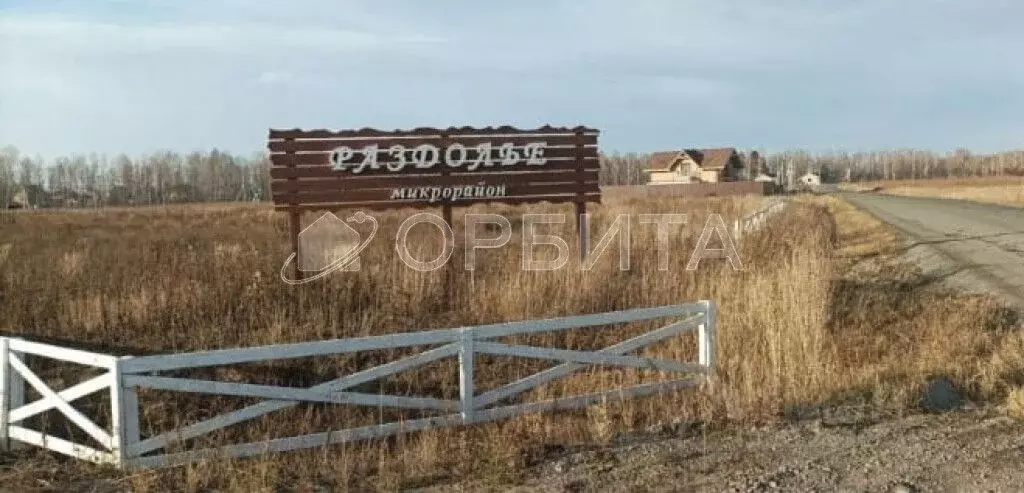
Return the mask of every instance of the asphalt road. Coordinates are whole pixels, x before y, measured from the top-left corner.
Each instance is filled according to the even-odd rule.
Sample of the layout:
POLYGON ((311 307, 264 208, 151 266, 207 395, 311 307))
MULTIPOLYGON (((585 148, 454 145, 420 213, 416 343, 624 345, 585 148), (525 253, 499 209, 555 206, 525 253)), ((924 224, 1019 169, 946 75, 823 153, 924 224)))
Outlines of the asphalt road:
POLYGON ((991 293, 1020 309, 1024 309, 1024 209, 1005 206, 949 199, 893 196, 869 193, 841 193, 840 196, 861 209, 894 226, 906 234, 921 261, 930 269, 949 279, 952 284, 969 291, 991 293), (923 248, 929 250, 926 254, 919 251, 923 248))

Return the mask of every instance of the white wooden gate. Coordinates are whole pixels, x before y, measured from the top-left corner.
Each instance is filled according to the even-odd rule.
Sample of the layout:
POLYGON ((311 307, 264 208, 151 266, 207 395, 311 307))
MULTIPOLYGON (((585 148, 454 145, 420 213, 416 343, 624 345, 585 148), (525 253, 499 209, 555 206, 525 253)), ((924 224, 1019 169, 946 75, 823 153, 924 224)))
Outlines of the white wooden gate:
POLYGON ((611 401, 695 386, 710 376, 714 363, 715 307, 709 300, 695 303, 594 314, 367 337, 140 357, 115 357, 0 336, 0 446, 16 440, 83 459, 111 463, 121 467, 166 467, 210 457, 240 457, 390 436, 404 432, 493 421, 532 412, 573 409, 604 401, 611 401), (439 416, 175 453, 159 453, 171 445, 302 403, 307 402, 449 411, 439 416), (162 371, 432 345, 439 347, 307 388, 303 388, 166 377, 158 374, 162 371), (263 398, 262 402, 144 439, 140 437, 138 387, 192 393, 263 398), (502 401, 551 381, 568 376, 591 365, 608 365, 657 370, 687 375, 677 379, 525 404, 499 405, 502 401), (641 321, 669 317, 679 319, 662 327, 594 352, 496 343, 499 337, 641 321), (448 357, 459 358, 459 400, 357 393, 351 388, 448 357), (558 365, 485 392, 474 391, 474 356, 479 354, 502 355, 560 361, 558 365), (51 389, 23 363, 18 356, 24 353, 103 368, 108 372, 58 392, 51 389), (43 434, 19 425, 25 418, 55 408, 102 446, 96 448, 43 434), (688 363, 629 355, 633 351, 688 331, 698 332, 698 361, 688 363), (103 389, 111 389, 111 430, 102 429, 71 406, 70 402, 103 389), (25 382, 44 397, 29 404, 24 403, 25 382))
POLYGON ((125 408, 133 403, 130 396, 122 395, 118 368, 123 360, 114 356, 72 349, 14 338, 0 337, 0 450, 10 448, 13 441, 34 445, 78 458, 101 463, 124 464, 124 429, 138 429, 137 423, 130 421, 137 419, 137 404, 125 413, 125 408), (88 379, 58 392, 52 389, 21 360, 26 354, 108 370, 102 374, 88 379), (22 426, 21 421, 56 408, 61 414, 95 441, 99 447, 76 443, 22 426), (110 389, 111 423, 109 429, 104 429, 73 406, 71 402, 106 389, 110 389), (43 397, 31 403, 25 404, 26 383, 43 397))

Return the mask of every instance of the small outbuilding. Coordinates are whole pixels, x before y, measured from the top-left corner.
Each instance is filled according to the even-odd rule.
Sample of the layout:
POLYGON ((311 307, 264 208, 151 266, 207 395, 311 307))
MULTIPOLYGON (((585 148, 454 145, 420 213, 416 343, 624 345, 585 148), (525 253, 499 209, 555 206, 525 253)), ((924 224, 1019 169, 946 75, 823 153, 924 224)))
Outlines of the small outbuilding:
POLYGON ((44 189, 38 185, 19 186, 10 198, 7 204, 0 204, 0 206, 10 209, 35 208, 46 205, 47 199, 47 195, 44 189))
POLYGON ((801 176, 799 179, 800 184, 804 186, 808 186, 812 187, 816 186, 821 185, 821 180, 820 175, 815 173, 809 172, 801 176))

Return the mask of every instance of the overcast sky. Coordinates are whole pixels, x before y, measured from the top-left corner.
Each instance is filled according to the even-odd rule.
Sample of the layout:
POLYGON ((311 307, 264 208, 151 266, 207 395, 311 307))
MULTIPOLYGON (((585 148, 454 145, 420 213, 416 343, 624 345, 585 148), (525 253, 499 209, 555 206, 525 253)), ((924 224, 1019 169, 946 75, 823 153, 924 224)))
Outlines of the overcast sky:
POLYGON ((961 145, 980 151, 1024 147, 1024 3, 1017 0, 835 0, 483 1, 170 0, 82 1, 0 0, 0 143, 45 156, 75 152, 141 153, 165 149, 184 151, 216 147, 243 154, 263 150, 268 127, 342 128, 511 124, 519 126, 586 124, 600 129, 603 150, 644 151, 694 146, 868 150, 901 147, 947 150, 961 145))

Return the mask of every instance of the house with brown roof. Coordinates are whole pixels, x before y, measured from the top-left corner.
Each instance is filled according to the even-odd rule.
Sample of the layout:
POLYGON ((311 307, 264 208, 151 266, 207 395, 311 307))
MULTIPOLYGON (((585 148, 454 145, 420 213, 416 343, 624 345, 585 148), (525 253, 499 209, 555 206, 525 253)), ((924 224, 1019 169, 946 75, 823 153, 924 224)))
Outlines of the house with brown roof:
POLYGON ((738 153, 735 148, 711 148, 709 149, 686 149, 678 151, 656 152, 652 154, 646 171, 650 176, 650 183, 708 183, 741 180, 743 164, 738 153))

